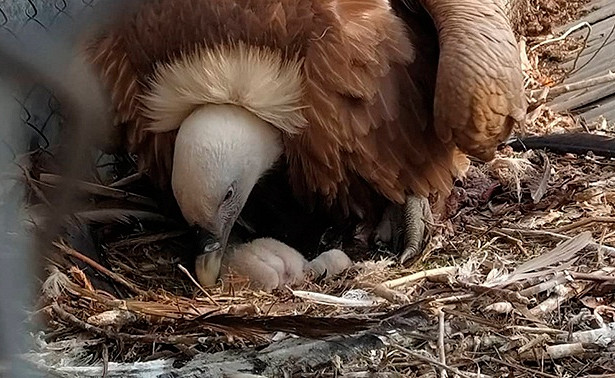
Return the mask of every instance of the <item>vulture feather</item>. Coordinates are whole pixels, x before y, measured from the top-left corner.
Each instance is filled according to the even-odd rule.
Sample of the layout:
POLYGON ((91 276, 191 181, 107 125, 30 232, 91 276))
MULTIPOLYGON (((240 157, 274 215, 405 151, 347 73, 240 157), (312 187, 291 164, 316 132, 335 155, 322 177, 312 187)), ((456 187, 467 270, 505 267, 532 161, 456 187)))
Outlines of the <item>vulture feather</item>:
POLYGON ((152 0, 87 41, 83 55, 110 94, 116 127, 129 151, 137 155, 141 170, 162 188, 171 188, 186 220, 203 231, 205 252, 224 248, 230 231, 257 180, 280 160, 286 165, 288 179, 296 197, 306 202, 318 200, 346 214, 368 210, 365 193, 374 193, 392 203, 403 204, 408 195, 448 194, 455 178, 467 167, 466 153, 487 161, 493 157, 496 147, 508 137, 514 125, 524 119, 525 105, 521 67, 515 39, 499 0, 152 0))

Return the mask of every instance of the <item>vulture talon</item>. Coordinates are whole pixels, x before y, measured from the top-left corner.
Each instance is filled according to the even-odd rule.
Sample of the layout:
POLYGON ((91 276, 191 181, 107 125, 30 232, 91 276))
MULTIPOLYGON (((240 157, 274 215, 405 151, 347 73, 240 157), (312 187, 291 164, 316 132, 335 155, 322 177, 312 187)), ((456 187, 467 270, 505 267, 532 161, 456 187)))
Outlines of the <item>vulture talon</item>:
POLYGON ((426 222, 429 223, 433 222, 433 218, 428 199, 424 197, 411 195, 407 197, 404 209, 404 226, 405 248, 400 257, 400 263, 403 263, 418 256, 422 251, 423 243, 425 236, 426 226, 426 222))
POLYGON ((402 212, 400 206, 395 204, 392 204, 386 208, 374 232, 374 241, 378 244, 393 244, 393 250, 395 250, 396 240, 401 227, 397 225, 401 224, 402 216, 402 212))

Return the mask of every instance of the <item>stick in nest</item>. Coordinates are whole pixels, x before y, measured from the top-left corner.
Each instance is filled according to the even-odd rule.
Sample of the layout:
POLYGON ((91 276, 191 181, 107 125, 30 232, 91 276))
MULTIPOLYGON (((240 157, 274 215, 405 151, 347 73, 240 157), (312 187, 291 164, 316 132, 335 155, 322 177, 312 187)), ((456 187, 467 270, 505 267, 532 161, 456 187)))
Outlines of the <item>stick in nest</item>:
POLYGON ((393 288, 425 278, 430 278, 442 276, 455 275, 457 271, 457 267, 452 266, 450 267, 446 267, 438 268, 422 271, 406 276, 396 279, 387 281, 382 283, 382 285, 388 288, 393 288))
POLYGON ((331 295, 313 292, 296 290, 291 290, 291 292, 294 296, 311 301, 317 303, 325 305, 339 306, 344 307, 374 307, 379 305, 379 301, 368 299, 358 299, 344 298, 331 295))
POLYGON ((185 267, 180 264, 178 264, 178 268, 185 274, 186 274, 193 284, 203 292, 210 302, 219 308, 220 308, 220 306, 210 294, 199 284, 185 267))
POLYGON ((480 294, 484 294, 488 295, 497 299, 503 298, 510 302, 520 303, 521 304, 528 305, 532 302, 528 298, 520 294, 520 293, 505 289, 496 288, 488 287, 483 286, 474 284, 470 284, 458 281, 461 286, 465 288, 473 291, 480 294))
MULTIPOLYGON (((547 237, 558 240, 569 240, 573 238, 569 236, 560 234, 555 232, 539 230, 524 229, 518 228, 500 228, 500 232, 516 234, 516 233, 521 234, 526 236, 547 237)), ((590 241, 586 247, 595 250, 603 250, 608 253, 615 256, 615 247, 610 246, 590 241)))
POLYGON ((394 348, 402 352, 411 356, 416 359, 430 364, 450 372, 458 376, 466 378, 471 378, 477 376, 483 376, 469 373, 465 373, 456 368, 449 366, 429 357, 423 355, 419 353, 406 348, 397 344, 389 344, 394 348))
POLYGON ((53 303, 51 306, 52 310, 57 314, 60 319, 76 327, 86 331, 91 332, 99 336, 103 336, 108 338, 125 342, 154 343, 169 344, 173 345, 177 344, 192 345, 198 344, 203 339, 203 335, 172 335, 164 336, 151 334, 149 335, 136 335, 119 332, 114 332, 108 329, 104 329, 85 322, 62 308, 58 303, 53 303))
MULTIPOLYGON (((446 365, 446 356, 444 342, 445 325, 445 321, 444 312, 439 309, 438 310, 439 327, 438 340, 438 345, 440 362, 444 365, 446 365)), ((442 368, 440 374, 441 378, 447 378, 446 369, 442 368)))
POLYGON ((139 288, 134 284, 128 281, 118 274, 113 272, 101 265, 97 262, 84 255, 63 243, 53 242, 53 245, 68 255, 74 257, 91 266, 91 267, 129 289, 135 294, 140 295, 146 297, 152 297, 152 294, 146 291, 139 288))
POLYGON ((595 223, 615 223, 615 217, 588 217, 590 218, 585 218, 575 222, 560 227, 555 229, 547 230, 554 233, 561 233, 579 228, 585 226, 595 223))
MULTIPOLYGON (((121 199, 129 202, 156 208, 156 203, 152 199, 137 194, 114 188, 79 180, 71 180, 79 190, 95 195, 117 199, 121 199)), ((57 186, 62 184, 66 180, 62 177, 54 174, 46 174, 42 173, 39 178, 41 182, 51 185, 57 186)))

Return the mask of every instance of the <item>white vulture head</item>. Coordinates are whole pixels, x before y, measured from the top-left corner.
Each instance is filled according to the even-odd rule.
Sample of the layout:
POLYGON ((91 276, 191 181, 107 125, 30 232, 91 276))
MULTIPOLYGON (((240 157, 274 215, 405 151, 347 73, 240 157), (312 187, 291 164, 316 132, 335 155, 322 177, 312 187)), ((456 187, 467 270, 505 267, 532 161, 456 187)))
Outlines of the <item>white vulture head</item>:
POLYGON ((172 181, 173 192, 186 220, 196 227, 204 252, 209 253, 224 249, 231 229, 258 179, 275 163, 282 153, 281 133, 275 128, 242 107, 231 105, 206 105, 197 109, 181 124, 176 138, 173 162, 172 181))

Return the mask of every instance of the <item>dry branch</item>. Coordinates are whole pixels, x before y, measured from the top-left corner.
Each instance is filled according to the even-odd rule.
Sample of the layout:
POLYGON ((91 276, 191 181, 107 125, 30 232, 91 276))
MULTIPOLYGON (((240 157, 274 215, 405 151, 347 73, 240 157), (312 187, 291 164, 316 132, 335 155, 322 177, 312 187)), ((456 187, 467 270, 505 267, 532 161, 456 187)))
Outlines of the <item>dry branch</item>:
POLYGON ((372 293, 377 296, 385 299, 391 303, 396 304, 408 304, 412 302, 407 295, 401 292, 391 289, 387 287, 382 284, 378 284, 364 283, 358 282, 357 285, 362 288, 372 293))
POLYGON ((553 295, 533 308, 529 312, 530 314, 536 317, 542 318, 556 310, 564 303, 568 301, 573 298, 585 289, 590 283, 579 283, 576 288, 571 286, 562 286, 558 293, 553 295))
POLYGON ((600 348, 597 345, 580 343, 575 343, 571 344, 552 345, 548 346, 543 349, 535 349, 519 354, 519 359, 523 361, 542 360, 540 359, 547 358, 555 360, 570 357, 576 357, 580 358, 589 355, 597 356, 600 352, 600 348))
POLYGON ((68 255, 76 258, 89 265, 101 273, 112 279, 118 283, 124 286, 136 294, 145 297, 151 297, 151 293, 148 292, 137 287, 135 284, 128 281, 120 275, 115 273, 104 267, 95 261, 77 251, 63 243, 53 242, 53 245, 68 255))
POLYGON ((570 335, 559 335, 557 340, 562 342, 577 343, 585 343, 600 344, 605 346, 611 343, 615 342, 615 322, 613 323, 604 324, 601 328, 591 330, 583 331, 579 331, 575 332, 570 335))
MULTIPOLYGON (((553 232, 540 230, 533 230, 518 228, 501 228, 500 231, 506 233, 515 234, 519 234, 527 236, 542 237, 547 237, 552 239, 561 240, 568 240, 572 239, 572 237, 553 232)), ((593 250, 602 250, 610 254, 615 256, 615 247, 605 245, 592 241, 587 244, 586 248, 590 248, 593 250)))
POLYGON ((564 272, 559 272, 554 275, 554 277, 546 281, 530 287, 526 288, 519 292, 519 294, 526 297, 530 297, 546 291, 550 290, 559 285, 561 285, 571 280, 564 272))
POLYGON ((408 355, 415 359, 423 361, 440 368, 450 372, 460 377, 469 378, 480 376, 485 378, 489 377, 481 374, 475 374, 467 373, 463 372, 456 368, 448 366, 432 358, 425 356, 418 352, 413 351, 404 347, 400 345, 395 344, 391 344, 391 346, 408 355))
POLYGON ((114 188, 80 180, 69 180, 63 177, 54 174, 42 173, 39 178, 41 182, 54 186, 58 186, 69 183, 74 185, 75 188, 90 194, 117 199, 125 200, 137 204, 156 208, 157 204, 152 199, 133 193, 114 188))
POLYGON ((137 181, 143 177, 142 172, 138 172, 133 174, 126 177, 120 179, 110 184, 109 187, 113 188, 117 188, 128 185, 137 181))
POLYGON ((360 299, 344 298, 331 295, 313 292, 297 290, 291 290, 292 294, 297 297, 316 303, 326 305, 346 307, 372 307, 380 305, 379 301, 370 299, 360 299))
POLYGON ((570 92, 585 89, 594 86, 609 83, 615 81, 615 72, 610 71, 603 75, 597 76, 587 79, 567 84, 561 84, 550 88, 548 87, 530 91, 529 97, 535 99, 543 97, 552 98, 570 92))
POLYGON ((457 271, 458 267, 444 267, 422 271, 406 276, 392 280, 387 281, 382 283, 382 285, 388 288, 393 288, 401 286, 421 279, 430 278, 440 277, 444 276, 455 275, 457 271))
POLYGON ((585 218, 570 224, 559 227, 555 229, 549 230, 547 231, 554 233, 558 233, 558 234, 576 229, 582 227, 595 223, 615 223, 615 217, 588 217, 590 218, 585 218))
POLYGON ((173 335, 164 336, 158 335, 137 335, 119 332, 115 332, 108 329, 95 326, 77 318, 77 317, 65 310, 59 304, 55 303, 50 306, 58 317, 68 323, 84 331, 92 332, 93 334, 124 342, 152 343, 175 344, 193 345, 207 339, 206 335, 181 335, 177 336, 173 335))

